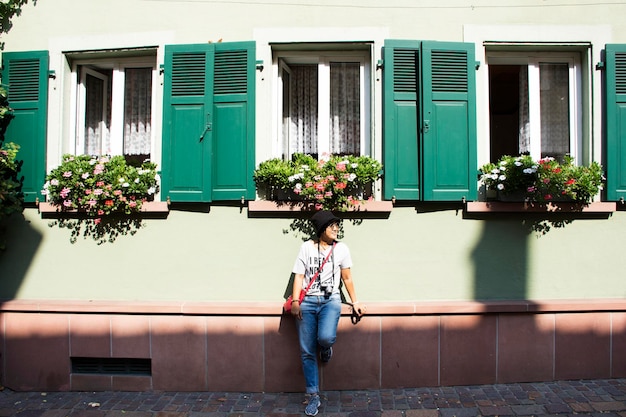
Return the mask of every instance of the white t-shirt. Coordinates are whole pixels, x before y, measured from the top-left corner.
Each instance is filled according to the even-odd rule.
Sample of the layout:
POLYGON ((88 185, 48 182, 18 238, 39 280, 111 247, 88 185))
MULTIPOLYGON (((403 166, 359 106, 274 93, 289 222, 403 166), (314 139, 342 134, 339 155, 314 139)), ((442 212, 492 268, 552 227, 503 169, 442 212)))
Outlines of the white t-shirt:
POLYGON ((293 268, 293 273, 298 274, 304 274, 304 278, 302 286, 303 290, 306 289, 311 278, 317 271, 327 255, 332 249, 332 252, 318 276, 306 295, 324 295, 327 293, 326 288, 331 289, 332 294, 339 293, 339 286, 341 279, 341 269, 351 268, 352 262, 350 252, 346 244, 337 241, 334 247, 329 247, 324 251, 316 242, 309 240, 301 245, 298 255, 293 268))

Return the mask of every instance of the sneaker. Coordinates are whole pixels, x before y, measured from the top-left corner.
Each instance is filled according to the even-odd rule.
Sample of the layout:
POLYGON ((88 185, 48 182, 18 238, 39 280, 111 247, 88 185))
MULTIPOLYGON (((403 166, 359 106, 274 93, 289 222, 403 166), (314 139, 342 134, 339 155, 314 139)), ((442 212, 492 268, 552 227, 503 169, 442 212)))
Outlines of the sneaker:
POLYGON ((318 413, 318 408, 320 407, 321 403, 320 398, 318 394, 312 394, 309 399, 308 404, 305 409, 305 414, 308 416, 316 416, 318 413))
POLYGON ((320 352, 321 361, 324 363, 325 363, 329 362, 332 356, 333 352, 332 346, 325 348, 323 346, 320 352))

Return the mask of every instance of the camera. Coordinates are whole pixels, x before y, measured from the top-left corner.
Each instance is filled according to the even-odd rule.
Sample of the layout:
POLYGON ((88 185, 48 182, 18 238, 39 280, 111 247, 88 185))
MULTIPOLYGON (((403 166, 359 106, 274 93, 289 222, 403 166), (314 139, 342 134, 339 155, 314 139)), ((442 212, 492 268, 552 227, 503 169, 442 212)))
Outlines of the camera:
POLYGON ((333 289, 332 285, 328 284, 324 284, 320 286, 320 288, 324 293, 325 296, 328 297, 333 294, 332 293, 333 289))

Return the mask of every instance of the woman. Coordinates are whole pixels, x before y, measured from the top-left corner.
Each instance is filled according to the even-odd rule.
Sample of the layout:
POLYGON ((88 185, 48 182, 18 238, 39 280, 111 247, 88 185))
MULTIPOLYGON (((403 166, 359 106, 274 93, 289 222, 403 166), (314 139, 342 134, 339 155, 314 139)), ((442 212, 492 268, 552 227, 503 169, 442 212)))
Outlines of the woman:
POLYGON ((319 348, 321 361, 325 363, 329 361, 332 355, 332 346, 335 342, 337 327, 341 311, 340 281, 342 281, 349 295, 354 313, 360 317, 365 311, 365 306, 360 305, 357 300, 351 273, 352 260, 347 245, 337 241, 340 219, 329 211, 319 211, 310 219, 316 231, 317 238, 303 243, 301 247, 293 269, 295 275, 293 288, 292 315, 296 318, 301 352, 301 357, 306 386, 306 392, 310 397, 304 413, 309 416, 316 416, 321 403, 319 392, 319 380, 317 354, 319 348), (300 306, 299 292, 307 287, 312 277, 316 277, 300 306))

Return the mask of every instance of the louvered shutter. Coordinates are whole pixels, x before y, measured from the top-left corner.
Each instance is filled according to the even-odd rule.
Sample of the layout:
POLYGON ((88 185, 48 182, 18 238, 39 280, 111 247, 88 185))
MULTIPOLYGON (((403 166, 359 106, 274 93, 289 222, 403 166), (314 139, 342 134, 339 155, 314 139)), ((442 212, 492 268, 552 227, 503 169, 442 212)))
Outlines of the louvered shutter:
POLYGON ((254 98, 255 82, 255 42, 242 42, 240 43, 220 43, 215 45, 213 116, 214 114, 212 151, 213 155, 212 174, 212 200, 224 200, 255 199, 255 185, 253 179, 255 148, 254 134, 255 130, 255 102, 254 98))
POLYGON ((383 60, 384 64, 383 79, 383 162, 384 166, 383 189, 383 195, 385 199, 418 200, 420 196, 420 166, 418 142, 418 100, 420 45, 419 41, 386 40, 383 50, 383 60))
POLYGON ((617 201, 626 197, 626 44, 607 44, 605 49, 606 71, 606 78, 605 82, 606 88, 606 145, 606 198, 610 201, 617 201))
POLYGON ((422 77, 423 99, 422 117, 423 169, 423 199, 427 201, 453 201, 462 199, 473 200, 477 199, 477 161, 474 45, 463 43, 433 42, 422 42, 422 77))
POLYGON ((45 180, 46 170, 46 147, 49 55, 47 51, 32 51, 28 52, 3 52, 2 57, 2 84, 7 88, 9 104, 15 114, 7 129, 5 136, 6 142, 16 142, 20 147, 17 159, 24 161, 19 175, 24 177, 22 190, 25 202, 35 202, 37 198, 42 198, 41 191, 45 180))
POLYGON ((213 47, 209 44, 204 45, 183 45, 165 46, 164 88, 163 140, 162 175, 162 195, 174 202, 210 202, 210 147, 205 145, 211 141, 210 116, 212 93, 212 73, 213 47))
POLYGON ((165 46, 162 194, 175 202, 209 202, 218 200, 249 199, 254 198, 255 189, 252 177, 254 166, 254 81, 255 51, 253 42, 183 45, 165 46))

